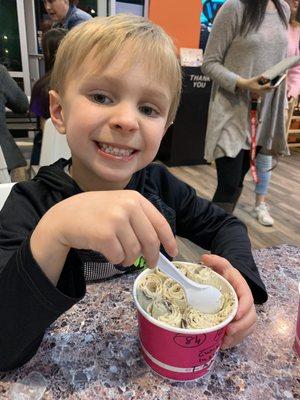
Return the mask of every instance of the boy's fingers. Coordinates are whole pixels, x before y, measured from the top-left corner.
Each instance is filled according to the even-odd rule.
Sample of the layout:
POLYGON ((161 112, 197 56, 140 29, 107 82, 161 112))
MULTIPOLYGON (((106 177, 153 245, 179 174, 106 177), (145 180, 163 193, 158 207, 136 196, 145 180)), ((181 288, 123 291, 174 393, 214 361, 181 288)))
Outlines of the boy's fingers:
POLYGON ((253 296, 247 283, 241 275, 241 279, 239 281, 238 285, 233 285, 233 286, 235 290, 239 301, 237 313, 235 319, 238 320, 244 315, 248 313, 251 308, 254 304, 253 296))
POLYGON ((223 341, 221 348, 226 349, 236 345, 242 341, 246 337, 251 334, 254 330, 256 325, 256 319, 257 321, 255 310, 248 314, 244 319, 237 322, 234 322, 229 325, 226 331, 226 334, 223 341))
POLYGON ((239 332, 243 332, 248 329, 252 326, 256 324, 257 318, 256 312, 254 307, 254 305, 252 309, 239 320, 235 320, 229 324, 226 330, 226 335, 230 336, 234 336, 238 334, 239 332))
POLYGON ((160 246, 160 241, 158 237, 157 233, 153 225, 145 214, 143 209, 137 209, 135 213, 130 217, 130 223, 135 234, 141 246, 141 252, 138 256, 143 255, 147 262, 147 265, 151 268, 156 266, 158 258, 160 246))
POLYGON ((121 229, 117 234, 117 236, 122 247, 125 255, 123 262, 122 261, 123 266, 129 266, 133 264, 136 260, 142 253, 142 246, 137 237, 130 225, 128 229, 121 229))
POLYGON ((178 249, 176 239, 169 224, 163 215, 147 200, 143 198, 142 206, 145 213, 157 234, 159 240, 168 254, 174 258, 178 253, 178 249))
POLYGON ((228 267, 232 267, 230 263, 225 259, 219 256, 212 254, 205 254, 201 256, 201 258, 202 262, 207 266, 212 268, 213 269, 218 273, 223 274, 226 269, 228 269, 228 267))
POLYGON ((123 248, 121 244, 117 238, 113 240, 105 243, 101 243, 101 245, 98 250, 95 246, 95 250, 100 252, 104 255, 107 260, 113 264, 121 264, 123 261, 125 257, 125 252, 124 254, 123 248))
POLYGON ((243 339, 252 334, 255 328, 255 324, 245 331, 238 335, 234 336, 227 336, 226 334, 222 343, 221 348, 223 350, 230 348, 238 344, 243 341, 243 339))
POLYGON ((237 314, 235 318, 237 321, 244 315, 248 313, 251 308, 253 304, 253 297, 249 287, 246 281, 243 277, 238 270, 237 270, 225 259, 219 256, 215 255, 206 254, 201 257, 204 264, 210 267, 225 277, 230 283, 233 287, 237 295, 239 302, 237 314))
POLYGON ((232 267, 229 273, 225 278, 230 282, 234 289, 237 295, 238 299, 238 308, 235 320, 239 320, 241 318, 249 312, 253 306, 254 302, 252 294, 250 289, 246 281, 240 273, 239 271, 232 267))

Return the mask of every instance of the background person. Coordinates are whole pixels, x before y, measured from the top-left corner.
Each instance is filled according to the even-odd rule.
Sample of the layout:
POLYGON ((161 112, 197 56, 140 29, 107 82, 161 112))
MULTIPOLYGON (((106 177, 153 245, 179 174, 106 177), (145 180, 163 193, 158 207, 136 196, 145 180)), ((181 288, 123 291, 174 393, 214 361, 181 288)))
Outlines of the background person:
POLYGON ((42 140, 42 134, 45 122, 50 117, 49 102, 49 96, 51 73, 54 63, 57 50, 61 41, 68 31, 61 28, 53 28, 43 34, 42 41, 42 47, 44 56, 45 68, 45 75, 36 82, 33 87, 30 102, 30 111, 34 113, 40 120, 40 124, 41 132, 38 132, 35 136, 31 159, 31 165, 39 165, 40 156, 42 140))
MULTIPOLYGON (((289 26, 288 55, 292 56, 296 56, 300 55, 300 23, 296 21, 296 15, 299 2, 298 0, 286 0, 290 6, 291 10, 291 16, 289 26)), ((299 95, 300 95, 300 64, 288 70, 287 78, 287 92, 288 106, 287 125, 289 125, 290 120, 299 95)), ((287 126, 288 131, 289 126, 287 126)))
MULTIPOLYGON (((262 149, 257 155, 256 162, 259 181, 255 187, 256 199, 255 206, 251 214, 257 219, 259 223, 265 226, 273 226, 274 220, 270 214, 268 205, 266 199, 271 178, 272 160, 272 155, 268 154, 262 149)), ((286 116, 286 132, 288 131, 293 110, 300 92, 300 65, 298 65, 288 70, 286 82, 287 90, 288 109, 286 116)), ((288 56, 296 56, 300 55, 299 44, 300 46, 300 24, 295 20, 298 4, 298 0, 288 0, 287 2, 290 6, 291 10, 291 14, 288 29, 288 56)))
MULTIPOLYGON (((25 166, 27 165, 26 161, 12 136, 9 131, 6 124, 6 112, 5 108, 7 107, 15 113, 27 113, 29 106, 27 97, 25 94, 18 86, 14 79, 9 74, 6 68, 0 64, 0 145, 5 161, 9 173, 16 168, 25 166)), ((3 172, 2 179, 10 180, 5 170, 3 162, 1 168, 3 172)))
POLYGON ((209 110, 205 150, 205 157, 208 162, 216 161, 218 184, 212 201, 232 213, 242 191, 244 177, 250 166, 250 107, 252 98, 263 96, 260 116, 261 122, 258 127, 256 142, 256 151, 262 148, 272 152, 288 154, 285 137, 284 111, 285 93, 285 84, 280 85, 278 89, 271 89, 269 84, 259 85, 262 72, 285 58, 287 53, 287 29, 290 12, 287 3, 282 0, 227 0, 217 13, 206 48, 202 69, 203 73, 208 75, 213 81, 209 110))
POLYGON ((69 30, 75 26, 92 18, 91 15, 76 7, 76 5, 79 2, 75 0, 44 0, 44 6, 50 18, 53 22, 52 28, 63 28, 69 30))

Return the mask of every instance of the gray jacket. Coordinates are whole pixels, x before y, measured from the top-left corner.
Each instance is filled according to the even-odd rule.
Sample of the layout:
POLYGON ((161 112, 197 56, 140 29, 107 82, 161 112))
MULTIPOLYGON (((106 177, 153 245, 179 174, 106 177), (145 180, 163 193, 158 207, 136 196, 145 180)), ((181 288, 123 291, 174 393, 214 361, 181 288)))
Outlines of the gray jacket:
POLYGON ((26 165, 26 162, 20 150, 16 144, 6 125, 5 106, 17 113, 24 113, 28 111, 29 105, 28 100, 24 92, 20 89, 15 81, 10 76, 6 68, 2 65, 0 65, 0 145, 4 155, 7 166, 9 171, 15 168, 26 165))
MULTIPOLYGON (((236 82, 239 76, 250 78, 261 74, 266 70, 286 57, 288 39, 287 30, 280 20, 277 11, 266 12, 262 24, 258 30, 250 32, 246 37, 239 35, 244 10, 244 6, 241 0, 227 0, 217 14, 205 51, 202 72, 210 77, 213 81, 206 135, 205 159, 210 162, 215 159, 223 156, 236 157, 241 149, 249 149, 250 125, 250 92, 236 89, 236 82)), ((267 150, 279 153, 289 154, 285 138, 284 110, 285 96, 285 84, 282 84, 279 88, 265 95, 263 99, 261 114, 261 122, 258 127, 257 138, 257 144, 267 150)), ((284 0, 280 1, 288 22, 290 13, 288 5, 284 0)))

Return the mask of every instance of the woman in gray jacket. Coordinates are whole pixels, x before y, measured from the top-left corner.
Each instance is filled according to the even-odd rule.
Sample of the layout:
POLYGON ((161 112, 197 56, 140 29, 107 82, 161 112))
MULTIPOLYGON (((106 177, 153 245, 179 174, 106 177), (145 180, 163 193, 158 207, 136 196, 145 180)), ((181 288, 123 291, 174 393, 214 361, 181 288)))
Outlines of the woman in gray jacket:
MULTIPOLYGON (((18 167, 25 166, 26 162, 20 150, 16 144, 6 125, 6 113, 5 106, 17 113, 24 113, 28 111, 29 105, 27 97, 24 92, 20 89, 15 81, 10 76, 6 68, 0 64, 0 145, 5 161, 7 168, 9 172, 18 167)), ((0 157, 2 161, 1 170, 5 169, 3 163, 3 157, 0 157)))
POLYGON ((256 143, 252 138, 252 145, 256 152, 262 149, 275 153, 288 154, 285 136, 284 113, 285 91, 285 83, 281 84, 277 89, 271 88, 269 83, 259 85, 263 72, 286 57, 287 52, 288 34, 287 30, 290 11, 286 2, 282 0, 227 0, 217 14, 206 48, 202 72, 210 76, 213 81, 213 86, 210 102, 205 151, 205 159, 211 163, 215 159, 217 169, 218 185, 212 201, 219 205, 227 211, 232 213, 242 190, 244 177, 250 167, 251 132, 250 127, 250 116, 251 98, 256 97, 262 97, 260 120, 257 130, 256 143))

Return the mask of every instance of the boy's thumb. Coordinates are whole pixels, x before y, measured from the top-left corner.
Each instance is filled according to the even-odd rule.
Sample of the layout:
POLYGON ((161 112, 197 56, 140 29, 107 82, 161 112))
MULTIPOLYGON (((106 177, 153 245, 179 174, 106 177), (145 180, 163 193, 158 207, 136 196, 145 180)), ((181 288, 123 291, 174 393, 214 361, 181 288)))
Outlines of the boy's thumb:
POLYGON ((231 264, 225 259, 217 255, 209 254, 205 254, 201 256, 201 260, 206 266, 210 267, 217 272, 221 272, 231 264))

